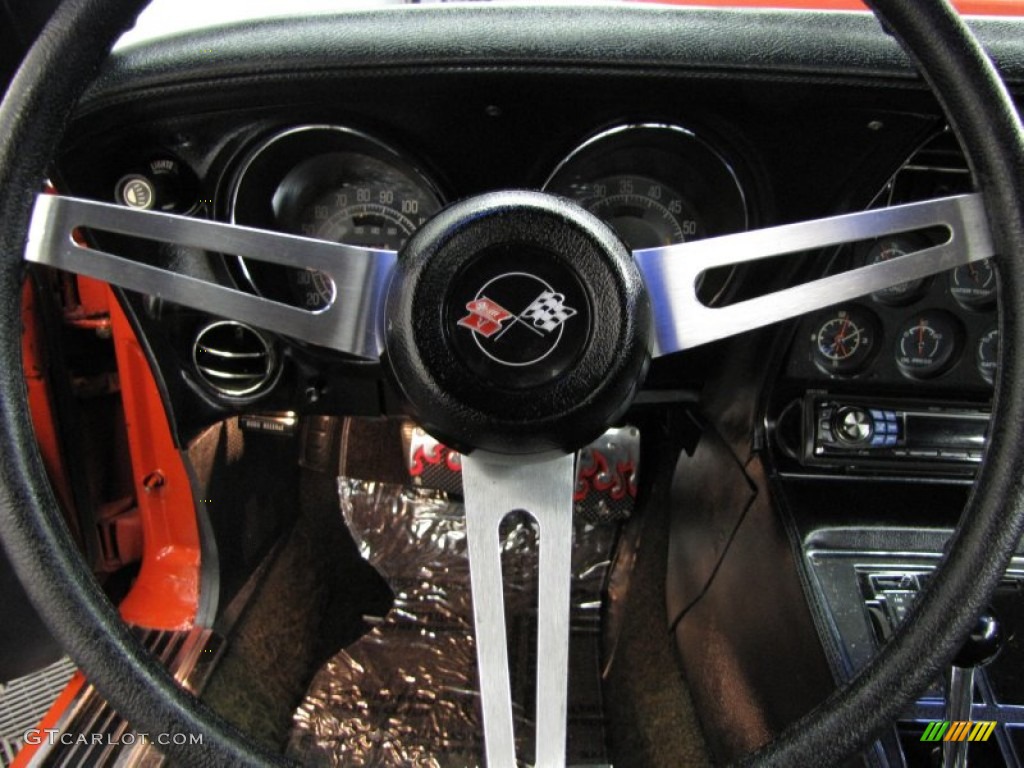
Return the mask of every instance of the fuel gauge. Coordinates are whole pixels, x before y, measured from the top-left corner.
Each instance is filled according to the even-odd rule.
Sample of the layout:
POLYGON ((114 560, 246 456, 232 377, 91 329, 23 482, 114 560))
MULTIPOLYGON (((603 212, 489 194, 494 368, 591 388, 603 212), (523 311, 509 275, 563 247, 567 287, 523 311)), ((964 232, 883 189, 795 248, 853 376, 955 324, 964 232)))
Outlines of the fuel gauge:
POLYGON ((911 317, 902 325, 897 338, 897 344, 895 352, 897 365, 904 374, 911 378, 922 379, 932 378, 946 371, 952 364, 958 351, 962 334, 954 317, 942 311, 932 310, 911 317))
POLYGON ((822 317, 811 337, 813 359, 819 369, 830 375, 847 376, 856 374, 863 370, 872 357, 878 324, 873 313, 858 307, 840 308, 822 317))
MULTIPOLYGON (((926 248, 929 244, 924 239, 913 235, 896 235, 877 239, 866 252, 866 264, 870 265, 894 259, 926 248)), ((902 305, 911 303, 921 295, 928 278, 919 278, 882 289, 871 294, 874 300, 887 305, 902 305)))

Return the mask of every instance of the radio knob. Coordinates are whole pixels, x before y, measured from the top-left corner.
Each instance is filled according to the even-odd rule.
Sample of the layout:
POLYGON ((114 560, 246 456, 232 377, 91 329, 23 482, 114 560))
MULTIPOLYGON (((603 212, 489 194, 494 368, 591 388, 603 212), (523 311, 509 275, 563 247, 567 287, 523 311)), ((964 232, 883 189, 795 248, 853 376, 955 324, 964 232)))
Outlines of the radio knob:
POLYGON ((841 442, 849 444, 858 444, 867 443, 873 435, 874 431, 873 421, 868 411, 859 407, 843 407, 838 409, 834 417, 833 427, 835 434, 841 442))

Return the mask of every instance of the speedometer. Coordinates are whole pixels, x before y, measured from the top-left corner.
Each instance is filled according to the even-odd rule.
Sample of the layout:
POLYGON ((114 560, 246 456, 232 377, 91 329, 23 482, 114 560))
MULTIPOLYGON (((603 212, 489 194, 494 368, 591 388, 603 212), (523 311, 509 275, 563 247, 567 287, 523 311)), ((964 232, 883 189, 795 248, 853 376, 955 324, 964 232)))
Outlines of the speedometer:
MULTIPOLYGON (((249 154, 235 182, 231 211, 234 222, 259 226, 319 239, 372 248, 400 250, 418 227, 441 207, 441 198, 433 183, 407 159, 389 147, 361 133, 331 126, 312 126, 285 131, 270 138, 249 154)), ((312 270, 294 270, 266 263, 239 259, 242 272, 255 290, 266 297, 312 310, 330 305, 337 289, 326 275, 312 270)))
MULTIPOLYGON (((572 199, 607 223, 631 250, 669 245, 706 237, 745 230, 748 225, 748 215, 743 191, 731 167, 720 153, 690 131, 677 126, 661 124, 638 124, 622 126, 602 132, 581 144, 562 161, 544 185, 545 190, 572 199)), ((733 271, 728 268, 707 273, 702 279, 699 296, 707 303, 714 303, 723 293, 733 271)))

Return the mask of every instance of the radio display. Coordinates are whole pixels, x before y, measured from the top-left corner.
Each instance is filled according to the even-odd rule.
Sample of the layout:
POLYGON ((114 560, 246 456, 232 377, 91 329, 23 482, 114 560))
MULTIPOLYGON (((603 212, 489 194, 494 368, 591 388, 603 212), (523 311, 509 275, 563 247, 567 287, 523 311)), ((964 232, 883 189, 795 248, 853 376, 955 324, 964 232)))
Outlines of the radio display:
POLYGON ((915 447, 945 449, 981 450, 985 447, 988 418, 984 415, 959 413, 955 415, 934 413, 909 412, 904 414, 906 443, 915 447))

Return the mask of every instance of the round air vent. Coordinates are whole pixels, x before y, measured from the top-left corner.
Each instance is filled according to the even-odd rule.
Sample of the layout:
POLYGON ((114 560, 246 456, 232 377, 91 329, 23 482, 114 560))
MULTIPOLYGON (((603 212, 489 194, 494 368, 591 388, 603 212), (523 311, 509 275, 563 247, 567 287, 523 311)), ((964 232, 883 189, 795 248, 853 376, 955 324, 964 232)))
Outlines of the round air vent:
POLYGON ((234 321, 218 321, 205 326, 197 334, 193 347, 193 360, 196 371, 203 382, 214 391, 222 396, 234 399, 252 399, 267 390, 275 378, 278 369, 277 358, 273 345, 267 337, 250 326, 234 321))

